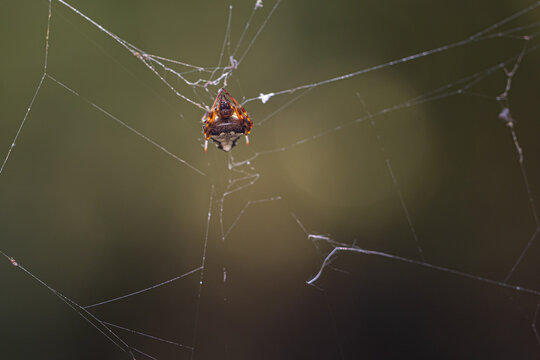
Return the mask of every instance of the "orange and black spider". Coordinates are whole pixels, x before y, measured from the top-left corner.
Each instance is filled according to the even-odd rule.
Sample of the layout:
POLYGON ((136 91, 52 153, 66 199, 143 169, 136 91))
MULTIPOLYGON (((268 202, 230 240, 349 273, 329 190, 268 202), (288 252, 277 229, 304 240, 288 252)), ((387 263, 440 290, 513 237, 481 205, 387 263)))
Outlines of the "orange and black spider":
POLYGON ((248 135, 253 125, 247 112, 223 87, 219 92, 210 111, 205 114, 202 119, 203 123, 203 132, 205 136, 205 152, 206 152, 209 138, 216 143, 218 148, 228 152, 235 146, 237 141, 242 135, 246 135, 246 144, 249 145, 248 135))

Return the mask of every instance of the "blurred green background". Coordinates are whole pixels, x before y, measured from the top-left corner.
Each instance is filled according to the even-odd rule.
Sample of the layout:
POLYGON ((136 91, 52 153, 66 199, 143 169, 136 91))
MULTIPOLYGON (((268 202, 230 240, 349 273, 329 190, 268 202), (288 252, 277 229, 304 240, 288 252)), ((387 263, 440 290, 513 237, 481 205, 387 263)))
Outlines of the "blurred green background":
MULTIPOLYGON (((319 270, 320 257, 292 216, 293 212, 311 233, 326 234, 339 241, 418 260, 417 247, 385 162, 390 159, 427 262, 502 281, 536 228, 510 131, 498 118, 500 108, 495 99, 507 83, 501 70, 471 89, 485 96, 451 96, 375 118, 375 130, 369 122, 351 123, 357 118, 391 107, 496 64, 521 52, 522 40, 507 38, 475 43, 357 77, 317 87, 261 124, 257 124, 293 99, 298 93, 245 104, 255 124, 248 148, 242 139, 232 153, 237 162, 264 151, 285 147, 285 151, 259 156, 242 170, 261 176, 255 184, 226 198, 222 215, 227 229, 248 202, 280 196, 281 200, 250 205, 223 245, 220 238, 219 199, 231 177, 240 176, 227 168, 228 155, 211 145, 207 154, 202 151, 201 110, 177 97, 124 48, 64 6, 54 1, 47 73, 207 174, 202 176, 179 163, 50 80, 45 81, 0 180, 0 249, 21 262, 29 271, 82 306, 142 289, 199 267, 201 262, 212 185, 216 188, 209 231, 206 281, 202 292, 199 321, 195 326, 199 274, 141 295, 93 309, 103 320, 191 346, 197 330, 195 359, 237 359, 538 358, 540 344, 531 328, 537 298, 409 264, 358 255, 341 255, 333 265, 347 273, 326 270, 316 289, 304 283, 319 270), (227 268, 227 286, 221 286, 222 268, 227 268), (295 142, 321 134, 318 138, 294 147, 295 142)), ((533 3, 529 1, 406 1, 283 1, 229 81, 228 89, 238 101, 331 78, 462 40, 533 3)), ((235 46, 255 1, 116 1, 69 1, 75 8, 127 41, 150 53, 209 68, 217 63, 227 22, 229 4, 233 5, 231 39, 235 46)), ((2 291, 0 298, 0 359, 116 359, 129 358, 46 289, 6 262, 0 264, 2 291)), ((20 0, 0 3, 1 64, 0 150, 6 154, 42 74, 48 1, 20 0)), ((535 202, 540 186, 538 101, 540 94, 539 56, 537 52, 526 55, 512 83, 510 100, 535 202)), ((526 288, 539 289, 540 242, 534 242, 510 281, 526 288)), ((129 344, 160 359, 189 359, 191 352, 119 331, 129 344)), ((240 54, 262 24, 274 2, 266 1, 253 20, 240 54)), ((511 22, 505 29, 538 22, 538 10, 511 22)), ((198 101, 192 89, 168 77, 181 93, 198 101)), ((199 91, 206 104, 212 101, 199 91)))

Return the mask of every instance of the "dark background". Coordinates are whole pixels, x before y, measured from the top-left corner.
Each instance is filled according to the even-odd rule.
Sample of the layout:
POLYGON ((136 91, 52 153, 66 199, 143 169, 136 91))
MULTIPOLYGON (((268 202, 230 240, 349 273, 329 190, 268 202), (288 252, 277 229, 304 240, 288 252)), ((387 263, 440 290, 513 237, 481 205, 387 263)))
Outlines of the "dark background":
MULTIPOLYGON (((200 266, 212 184, 216 188, 209 231, 206 281, 201 297, 199 322, 195 323, 199 274, 146 293, 94 309, 94 314, 104 320, 190 346, 197 330, 195 359, 479 359, 539 359, 540 345, 531 327, 537 297, 394 260, 343 253, 332 265, 348 273, 326 270, 315 288, 304 283, 319 270, 320 256, 290 213, 294 213, 310 233, 325 234, 338 241, 418 260, 417 248, 385 162, 389 158, 428 262, 502 282, 536 227, 509 128, 497 117, 501 108, 494 98, 503 91, 507 79, 500 70, 472 89, 486 97, 464 95, 445 98, 377 117, 375 131, 368 122, 351 124, 356 118, 390 107, 494 65, 520 52, 523 40, 504 38, 472 44, 316 88, 258 127, 257 123, 294 98, 293 94, 245 104, 255 124, 247 149, 242 139, 232 153, 236 161, 282 146, 287 150, 258 157, 244 170, 261 175, 257 183, 225 199, 223 221, 227 228, 247 202, 279 196, 282 200, 250 205, 223 245, 220 238, 218 201, 233 171, 227 169, 228 156, 211 145, 207 154, 202 151, 201 110, 178 98, 124 48, 60 4, 54 1, 48 73, 206 173, 205 178, 171 158, 48 79, 44 83, 4 172, 0 176, 0 249, 21 262, 34 275, 82 306, 151 286, 200 266), (329 130, 327 134, 296 147, 293 143, 329 130), (227 286, 221 286, 222 266, 227 267, 227 286), (342 131, 330 130, 341 124, 348 124, 342 131)), ((239 100, 331 78, 462 40, 530 5, 531 1, 283 1, 230 81, 228 89, 239 100)), ((0 265, 0 359, 120 359, 129 358, 51 293, 6 261, 0 265)), ((76 8, 122 38, 151 53, 207 67, 217 64, 227 21, 229 1, 116 1, 70 1, 76 8)), ((0 3, 1 68, 0 147, 6 153, 42 74, 48 1, 20 0, 0 3)), ((535 202, 540 186, 538 100, 540 96, 539 56, 536 51, 526 56, 513 81, 510 100, 535 202)), ((127 343, 160 359, 190 359, 191 352, 119 331, 127 343)), ((509 283, 540 290, 538 271, 539 241, 532 245, 509 283)), ((236 43, 255 2, 233 1, 232 44, 236 43)), ((243 45, 247 45, 274 4, 266 0, 254 19, 243 45)), ((538 10, 509 24, 510 28, 538 21, 538 10)), ((197 99, 191 88, 173 81, 184 95, 197 99)))

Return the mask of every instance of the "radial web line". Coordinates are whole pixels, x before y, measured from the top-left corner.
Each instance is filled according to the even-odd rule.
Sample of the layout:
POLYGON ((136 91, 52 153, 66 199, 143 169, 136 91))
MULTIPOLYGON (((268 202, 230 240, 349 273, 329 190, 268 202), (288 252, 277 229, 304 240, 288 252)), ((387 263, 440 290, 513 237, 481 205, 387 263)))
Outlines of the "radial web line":
POLYGON ((416 265, 463 277, 486 283, 500 287, 524 293, 540 296, 540 291, 506 283, 501 281, 494 280, 487 278, 471 274, 450 268, 440 266, 425 262, 407 258, 383 252, 363 249, 356 247, 337 246, 326 256, 317 274, 306 283, 311 285, 315 283, 321 276, 325 268, 336 255, 340 252, 352 252, 367 255, 373 255, 416 265))
MULTIPOLYGON (((212 83, 212 79, 214 76, 217 70, 221 65, 227 42, 230 35, 233 6, 229 4, 229 12, 228 16, 227 25, 223 42, 219 57, 218 64, 216 68, 211 74, 208 81, 210 83, 212 83)), ((223 85, 226 86, 226 84, 223 85)))
POLYGON ((235 48, 231 55, 232 59, 233 59, 242 43, 243 40, 246 33, 249 28, 255 14, 258 8, 262 7, 262 2, 261 0, 257 0, 255 5, 246 23, 235 48))
POLYGON ((35 91, 31 99, 30 103, 20 124, 12 141, 5 157, 0 168, 0 175, 2 174, 8 160, 15 146, 27 119, 33 105, 36 99, 41 88, 45 78, 47 74, 48 58, 49 48, 50 28, 52 12, 52 0, 49 0, 46 35, 45 38, 45 52, 44 59, 43 72, 41 78, 35 91))
POLYGON ((394 173, 389 159, 387 158, 385 161, 388 170, 392 179, 392 181, 398 194, 402 208, 406 216, 409 228, 412 234, 416 244, 420 257, 425 261, 425 257, 423 253, 423 250, 420 244, 417 233, 412 221, 408 208, 406 204, 398 182, 396 177, 394 173))
POLYGON ((143 289, 121 296, 107 300, 97 303, 85 306, 82 308, 87 309, 113 302, 143 293, 148 291, 162 286, 168 284, 185 277, 194 273, 200 270, 202 270, 202 266, 201 266, 181 275, 175 277, 171 279, 165 281, 143 289))
POLYGON ((470 39, 475 39, 479 38, 484 35, 519 17, 531 11, 540 6, 540 1, 537 1, 529 6, 515 13, 504 19, 485 29, 471 36, 470 39))
POLYGON ((535 229, 532 235, 528 241, 525 245, 516 261, 506 276, 504 281, 508 282, 513 274, 517 268, 521 263, 532 244, 534 243, 537 237, 540 232, 540 224, 537 209, 529 182, 528 177, 523 159, 523 153, 518 141, 516 133, 513 126, 510 130, 512 134, 513 140, 520 159, 519 164, 522 177, 527 194, 528 200, 530 206, 534 221, 535 225, 535 229))
MULTIPOLYGON (((159 359, 146 353, 136 348, 132 347, 131 348, 132 350, 144 356, 153 360, 157 360, 159 359)), ((135 359, 134 355, 133 358, 134 359, 135 359)))
POLYGON ((307 236, 309 236, 309 234, 307 230, 303 224, 298 218, 295 213, 291 213, 291 215, 294 219, 301 229, 305 234, 307 236))
MULTIPOLYGON (((268 150, 257 152, 248 159, 234 163, 234 166, 239 166, 250 162, 261 156, 278 152, 283 152, 295 147, 318 139, 333 132, 340 131, 353 124, 360 123, 403 109, 456 95, 480 96, 479 95, 468 91, 472 86, 501 69, 506 65, 517 59, 519 55, 515 55, 486 69, 465 77, 454 82, 443 86, 419 96, 395 105, 355 119, 299 140, 290 145, 268 150), (449 90, 455 86, 463 83, 467 84, 455 90, 444 92, 444 90, 449 90)), ((533 47, 529 47, 525 54, 528 54, 540 49, 540 44, 533 47)), ((492 101, 493 97, 487 97, 492 101)))
POLYGON ((206 176, 206 174, 197 168, 173 153, 158 143, 129 125, 91 101, 86 98, 60 81, 49 75, 45 75, 50 79, 63 88, 72 94, 78 97, 88 104, 101 112, 144 140, 168 155, 201 175, 206 176))
POLYGON ((240 211, 236 218, 231 224, 225 233, 222 236, 225 240, 236 225, 245 212, 251 205, 268 202, 279 200, 281 200, 281 199, 282 198, 280 196, 269 198, 257 200, 252 200, 248 201, 245 205, 240 211))
MULTIPOLYGON (((69 4, 62 0, 56 0, 86 20, 120 44, 140 60, 157 76, 178 96, 184 100, 198 107, 203 110, 207 110, 204 106, 194 101, 182 94, 169 84, 155 69, 148 61, 153 61, 155 62, 165 69, 170 70, 162 64, 140 49, 108 30, 69 4)), ((180 76, 188 85, 196 85, 195 84, 180 76)), ((180 74, 175 72, 176 76, 180 74)), ((194 68, 198 68, 197 66, 193 66, 194 68)))
POLYGON ((123 327, 118 325, 103 321, 103 323, 109 326, 123 330, 128 332, 146 337, 155 340, 187 349, 192 350, 193 350, 193 348, 189 346, 185 345, 172 341, 168 340, 145 333, 131 329, 123 327))
POLYGON ((323 288, 322 292, 323 292, 329 315, 331 324, 335 339, 336 345, 338 349, 339 353, 339 360, 340 358, 342 360, 346 358, 344 357, 342 345, 341 345, 338 333, 338 329, 333 309, 332 308, 329 297, 327 291, 326 292, 323 288))
POLYGON ((113 39, 124 47, 131 52, 135 49, 140 52, 143 52, 135 46, 124 40, 115 34, 105 28, 75 8, 73 6, 62 0, 55 0, 64 5, 75 13, 80 16, 93 25, 101 31, 113 39))
POLYGON ((533 317, 533 321, 531 322, 531 326, 537 341, 540 346, 540 336, 536 325, 539 316, 540 304, 540 300, 539 298, 533 317))
MULTIPOLYGON (((212 184, 211 188, 207 219, 206 228, 203 246, 203 251, 201 263, 201 272, 199 280, 199 284, 197 292, 197 302, 195 311, 194 332, 192 343, 192 349, 195 349, 198 333, 198 325, 200 313, 200 307, 202 288, 204 281, 206 259, 207 245, 208 241, 210 224, 212 213, 213 200, 215 193, 215 188, 212 184)), ((194 350, 190 358, 193 359, 194 355, 194 350)))
POLYGON ((262 100, 265 104, 271 97, 279 95, 293 93, 299 90, 316 87, 330 83, 351 78, 370 72, 383 69, 397 64, 404 63, 419 59, 431 55, 476 42, 490 38, 500 36, 496 34, 491 36, 483 36, 508 22, 533 10, 540 6, 540 0, 532 5, 489 27, 463 40, 418 53, 405 57, 363 69, 350 73, 313 83, 307 84, 284 90, 271 92, 266 94, 261 93, 258 97, 249 98, 243 102, 246 103, 255 100, 262 100))
POLYGON ((100 320, 84 308, 58 291, 53 288, 46 283, 24 267, 17 261, 0 250, 0 254, 6 258, 17 268, 24 272, 28 276, 32 278, 41 285, 51 292, 88 323, 106 338, 113 344, 124 352, 131 353, 130 347, 100 320))
MULTIPOLYGON (((93 39, 83 32, 73 23, 63 15, 58 12, 57 17, 58 15, 62 18, 69 24, 83 37, 89 42, 93 44, 96 48, 121 68, 135 80, 143 87, 148 90, 158 98, 162 102, 168 106, 176 115, 183 119, 184 119, 183 114, 178 112, 171 103, 167 100, 157 91, 153 88, 149 86, 140 78, 132 71, 127 68, 124 64, 112 55, 101 45, 93 39)), ((149 55, 149 56, 167 60, 184 66, 192 67, 196 69, 191 71, 198 71, 202 72, 208 70, 197 66, 188 64, 178 61, 167 59, 153 55, 149 55)))
POLYGON ((262 31, 265 27, 268 21, 271 17, 279 5, 281 1, 282 0, 277 0, 266 18, 259 28, 255 35, 252 39, 244 52, 238 61, 239 65, 243 60, 258 37, 262 31))
MULTIPOLYGON (((153 66, 145 61, 142 62, 151 70, 151 72, 155 75, 176 95, 196 106, 201 109, 205 111, 209 109, 207 107, 188 98, 182 94, 177 90, 160 74, 157 71, 153 66)), ((198 84, 198 80, 197 83, 192 83, 188 82, 183 77, 182 79, 188 83, 188 85, 194 86, 198 84)))
POLYGON ((368 116, 370 116, 370 124, 375 133, 376 140, 382 154, 388 171, 393 183, 394 188, 396 191, 400 201, 401 206, 405 214, 408 223, 409 229, 413 236, 417 250, 422 260, 426 261, 424 253, 418 237, 416 229, 412 221, 409 210, 407 206, 399 184, 397 178, 394 173, 392 165, 389 157, 384 146, 383 145, 381 137, 377 128, 373 117, 369 111, 367 111, 366 105, 358 92, 357 96, 363 108, 368 116))
POLYGON ((512 82, 521 64, 524 57, 530 49, 528 47, 530 38, 527 38, 521 52, 515 61, 511 70, 507 70, 505 66, 504 69, 507 78, 504 90, 496 99, 499 103, 501 107, 499 118, 504 121, 510 130, 512 138, 518 157, 518 161, 522 178, 526 191, 535 226, 535 230, 522 250, 519 256, 505 277, 504 282, 508 282, 517 268, 521 263, 527 252, 536 239, 540 231, 540 223, 537 209, 524 162, 524 156, 523 149, 519 143, 515 127, 515 121, 512 116, 510 109, 509 96, 512 86, 512 82))

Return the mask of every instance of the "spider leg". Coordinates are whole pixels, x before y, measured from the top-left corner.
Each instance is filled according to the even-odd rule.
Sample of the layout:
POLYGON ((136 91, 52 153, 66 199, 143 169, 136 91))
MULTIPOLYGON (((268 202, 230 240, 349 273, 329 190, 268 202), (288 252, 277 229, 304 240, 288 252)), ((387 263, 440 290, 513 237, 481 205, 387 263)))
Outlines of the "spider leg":
POLYGON ((223 95, 222 95, 224 90, 226 92, 222 87, 218 93, 214 102, 212 106, 211 111, 215 111, 217 106, 218 102, 223 95))
POLYGON ((235 99, 224 89, 222 89, 225 94, 227 94, 235 108, 237 113, 238 118, 244 118, 247 123, 246 128, 247 126, 246 134, 249 134, 250 131, 253 125, 253 124, 247 112, 239 102, 235 99))

